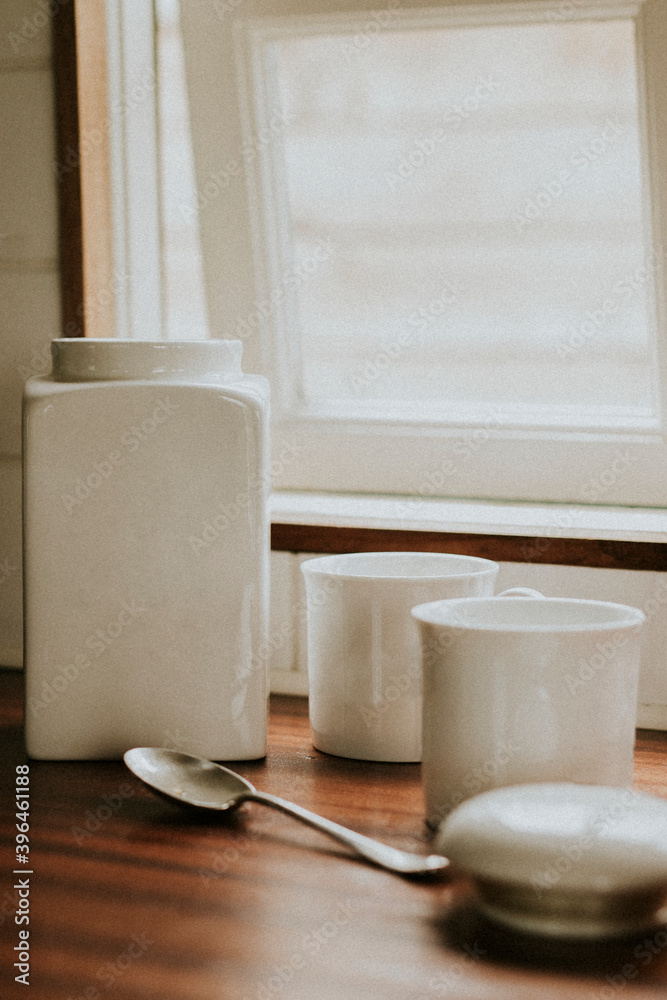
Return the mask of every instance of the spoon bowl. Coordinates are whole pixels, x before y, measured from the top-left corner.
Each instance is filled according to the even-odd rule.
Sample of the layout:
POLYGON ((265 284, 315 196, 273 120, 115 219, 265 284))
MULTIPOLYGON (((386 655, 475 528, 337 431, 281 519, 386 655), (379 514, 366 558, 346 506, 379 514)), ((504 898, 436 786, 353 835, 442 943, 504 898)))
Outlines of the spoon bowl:
POLYGON ((256 793, 254 786, 240 775, 211 761, 177 751, 154 748, 134 748, 124 755, 125 763, 131 771, 147 785, 164 796, 186 806, 217 811, 228 811, 237 808, 250 796, 256 793))
POLYGON ((286 800, 256 790, 252 784, 236 773, 214 762, 185 753, 169 749, 144 747, 131 749, 124 754, 124 760, 128 768, 146 785, 163 796, 185 806, 222 812, 235 809, 246 801, 256 801, 280 810, 333 837, 376 865, 402 875, 430 875, 442 873, 449 868, 449 860, 439 855, 422 856, 399 850, 357 833, 286 800))

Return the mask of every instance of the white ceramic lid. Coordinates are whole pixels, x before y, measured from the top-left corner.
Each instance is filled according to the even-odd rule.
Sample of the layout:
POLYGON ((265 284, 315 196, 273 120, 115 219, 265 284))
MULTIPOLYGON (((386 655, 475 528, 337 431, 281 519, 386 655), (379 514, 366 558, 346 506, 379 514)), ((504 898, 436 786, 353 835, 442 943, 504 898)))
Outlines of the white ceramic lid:
POLYGON ((667 800, 623 788, 547 783, 498 788, 463 802, 444 821, 435 838, 435 848, 449 858, 454 866, 476 877, 533 889, 535 893, 562 892, 613 894, 667 888, 667 800))
POLYGON ((237 340, 177 341, 147 341, 116 338, 59 338, 52 341, 53 377, 59 381, 102 381, 106 380, 186 378, 200 380, 214 380, 218 377, 241 376, 242 342, 237 340))

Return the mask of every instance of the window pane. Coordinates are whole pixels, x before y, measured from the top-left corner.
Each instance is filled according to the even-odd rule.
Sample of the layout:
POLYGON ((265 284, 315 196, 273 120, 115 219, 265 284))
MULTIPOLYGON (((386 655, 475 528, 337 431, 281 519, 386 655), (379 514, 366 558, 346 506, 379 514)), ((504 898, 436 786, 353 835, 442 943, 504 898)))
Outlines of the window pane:
POLYGON ((647 426, 655 417, 655 372, 652 313, 652 272, 642 187, 633 23, 629 20, 421 29, 399 27, 398 12, 392 26, 373 33, 298 35, 267 44, 282 118, 282 146, 271 144, 274 169, 281 178, 292 259, 282 262, 294 271, 296 331, 300 364, 295 370, 297 396, 307 412, 351 416, 462 422, 497 415, 498 422, 603 426, 647 426))

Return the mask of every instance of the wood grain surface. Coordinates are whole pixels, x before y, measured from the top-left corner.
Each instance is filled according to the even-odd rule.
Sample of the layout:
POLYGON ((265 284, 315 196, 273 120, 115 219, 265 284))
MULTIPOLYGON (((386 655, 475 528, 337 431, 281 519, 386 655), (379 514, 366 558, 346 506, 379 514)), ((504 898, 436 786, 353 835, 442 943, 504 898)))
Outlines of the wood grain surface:
MULTIPOLYGON (((667 996, 667 933, 599 944, 557 946, 492 928, 477 917, 465 882, 428 883, 403 879, 356 860, 324 836, 260 805, 249 804, 230 819, 199 818, 153 796, 118 762, 29 762, 31 783, 30 852, 30 988, 14 982, 18 928, 16 924, 14 767, 27 761, 22 745, 22 675, 0 671, 1 824, 0 842, 1 997, 59 1000, 356 1000, 605 1000, 613 997, 654 999, 667 996)), ((267 759, 231 765, 264 790, 278 794, 397 847, 427 852, 418 765, 376 764, 336 758, 319 753, 310 744, 306 700, 282 697, 273 699, 267 759)), ((667 798, 667 734, 645 731, 638 735, 636 786, 667 798)))
POLYGON ((667 571, 667 544, 658 542, 606 540, 578 538, 474 533, 448 531, 444 523, 442 531, 429 531, 382 528, 359 528, 322 525, 273 523, 271 527, 271 548, 275 551, 285 551, 322 554, 375 551, 416 551, 456 553, 509 562, 565 565, 634 570, 667 571))
POLYGON ((58 232, 62 330, 58 336, 84 337, 84 314, 83 234, 79 108, 77 78, 77 47, 75 13, 75 3, 56 4, 51 19, 53 47, 53 68, 55 99, 56 175, 58 190, 58 232))

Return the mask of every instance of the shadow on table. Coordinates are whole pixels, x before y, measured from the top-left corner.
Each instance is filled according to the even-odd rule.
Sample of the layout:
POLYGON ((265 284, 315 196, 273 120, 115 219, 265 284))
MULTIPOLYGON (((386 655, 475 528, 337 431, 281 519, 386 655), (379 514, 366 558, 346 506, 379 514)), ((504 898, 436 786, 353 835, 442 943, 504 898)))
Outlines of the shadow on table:
POLYGON ((467 898, 433 921, 433 926, 440 943, 473 959, 515 968, 600 978, 600 998, 615 994, 627 984, 640 983, 667 986, 667 924, 663 924, 639 934, 598 940, 556 939, 510 930, 490 920, 477 910, 472 898, 467 898))

